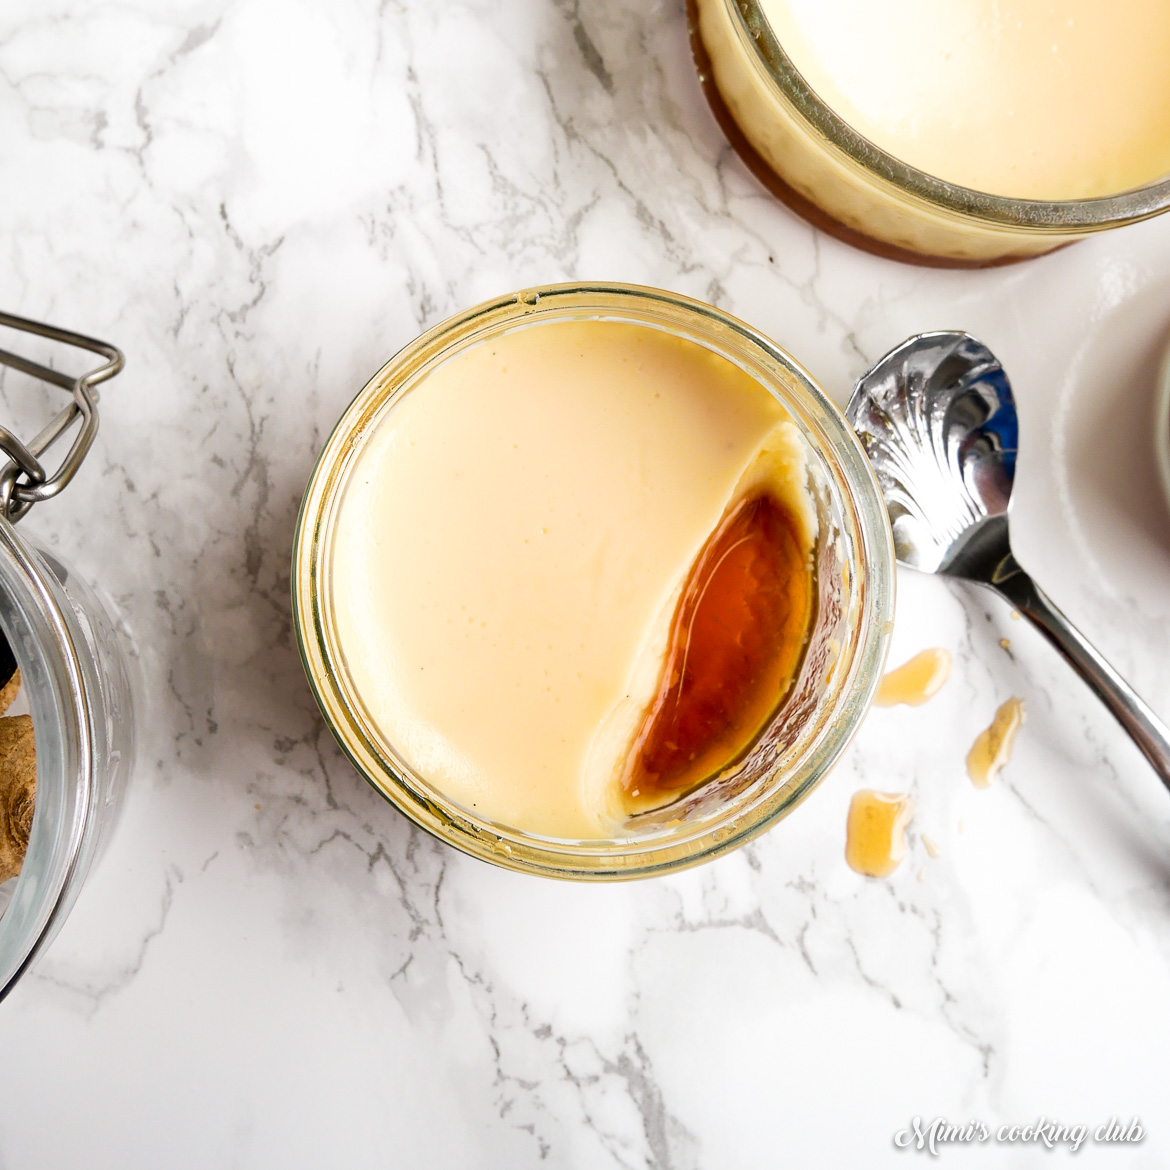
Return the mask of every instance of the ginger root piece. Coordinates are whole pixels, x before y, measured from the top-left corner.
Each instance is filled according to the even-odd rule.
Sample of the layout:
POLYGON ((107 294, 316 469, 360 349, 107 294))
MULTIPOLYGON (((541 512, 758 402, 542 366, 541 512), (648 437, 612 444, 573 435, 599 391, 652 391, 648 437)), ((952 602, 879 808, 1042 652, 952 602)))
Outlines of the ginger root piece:
POLYGON ((18 668, 0 690, 0 717, 6 712, 16 697, 20 689, 22 680, 18 668))
POLYGON ((36 784, 35 745, 32 719, 27 714, 13 717, 0 718, 0 883, 19 874, 26 853, 33 819, 36 784))

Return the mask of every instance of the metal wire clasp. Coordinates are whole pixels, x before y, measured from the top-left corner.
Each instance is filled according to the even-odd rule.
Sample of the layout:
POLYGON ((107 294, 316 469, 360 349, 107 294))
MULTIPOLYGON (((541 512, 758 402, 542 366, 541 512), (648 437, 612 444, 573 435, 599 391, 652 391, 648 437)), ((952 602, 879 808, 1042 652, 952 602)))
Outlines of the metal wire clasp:
POLYGON ((72 401, 27 446, 5 427, 0 426, 0 448, 9 458, 0 471, 0 513, 13 523, 23 517, 34 504, 57 495, 74 477, 92 444, 98 428, 98 385, 116 375, 124 366, 123 354, 113 345, 79 334, 0 311, 0 326, 5 326, 100 354, 107 359, 105 364, 76 378, 0 348, 0 363, 72 392, 72 401), (55 471, 48 474, 39 459, 79 417, 81 425, 68 451, 55 471))

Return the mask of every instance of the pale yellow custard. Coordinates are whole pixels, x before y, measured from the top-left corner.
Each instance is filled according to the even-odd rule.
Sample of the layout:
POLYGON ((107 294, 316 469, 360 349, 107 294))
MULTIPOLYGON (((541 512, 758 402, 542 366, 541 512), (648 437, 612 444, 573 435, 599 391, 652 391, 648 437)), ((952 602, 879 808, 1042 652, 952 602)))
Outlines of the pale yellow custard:
POLYGON ((763 476, 799 517, 806 551, 816 533, 803 440, 774 397, 741 368, 695 343, 647 326, 602 320, 552 321, 521 327, 453 354, 416 384, 366 436, 342 498, 331 543, 331 602, 346 672, 376 734, 444 796, 485 819, 531 833, 574 839, 606 838, 621 830, 620 781, 633 737, 658 684, 672 617, 690 567, 738 493, 763 476))
POLYGON ((931 175, 981 191, 1017 198, 1063 200, 1115 194, 1170 174, 1170 2, 1154 0, 881 0, 761 0, 762 10, 786 53, 816 94, 857 131, 894 156, 931 175))

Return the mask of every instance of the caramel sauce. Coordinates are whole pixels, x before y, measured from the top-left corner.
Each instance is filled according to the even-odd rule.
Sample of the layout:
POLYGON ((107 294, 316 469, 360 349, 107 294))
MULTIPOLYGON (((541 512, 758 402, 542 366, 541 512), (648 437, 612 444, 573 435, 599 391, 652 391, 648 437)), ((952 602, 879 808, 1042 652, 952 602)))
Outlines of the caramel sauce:
POLYGON ((1013 697, 999 707, 990 726, 977 737, 967 757, 966 763, 969 777, 977 787, 988 787, 999 772, 1010 760, 1015 737, 1024 720, 1024 701, 1013 697))
POLYGON ((635 808, 653 807, 694 788, 740 758, 750 748, 790 690, 802 660, 813 615, 815 598, 813 574, 801 542, 798 522, 786 505, 767 492, 746 497, 730 510, 706 542, 689 573, 673 616, 667 653, 655 698, 648 706, 623 783, 626 799, 635 808))
POLYGON ((922 651, 901 666, 888 672, 883 676, 874 699, 874 705, 886 707, 901 704, 916 706, 923 704, 941 689, 950 676, 953 662, 950 652, 939 647, 922 651))
POLYGON ((906 853, 905 829, 913 819, 915 808, 912 798, 904 794, 889 794, 863 788, 851 798, 847 821, 845 858, 849 866, 861 875, 872 877, 886 877, 898 867, 906 853))

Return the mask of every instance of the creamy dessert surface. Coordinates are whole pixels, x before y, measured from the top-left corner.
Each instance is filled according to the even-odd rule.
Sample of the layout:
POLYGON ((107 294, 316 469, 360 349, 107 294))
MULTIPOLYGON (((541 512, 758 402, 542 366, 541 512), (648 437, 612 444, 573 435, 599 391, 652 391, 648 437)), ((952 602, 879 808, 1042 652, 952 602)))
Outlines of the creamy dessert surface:
POLYGON ((514 330, 455 354, 396 404, 365 442, 345 487, 333 539, 330 574, 336 629, 353 688, 385 742, 448 797, 485 818, 530 832, 569 838, 609 837, 621 827, 614 781, 640 714, 654 692, 674 606, 689 567, 742 484, 769 473, 802 519, 810 546, 816 522, 806 482, 803 441, 775 398, 740 368, 699 345, 647 326, 618 321, 553 321, 514 330))
POLYGON ((975 189, 1018 198, 1071 199, 1114 194, 1170 174, 1170 6, 1165 0, 1070 0, 1058 5, 1046 0, 798 0, 760 0, 763 11, 788 55, 816 93, 864 137, 926 173, 975 189))

